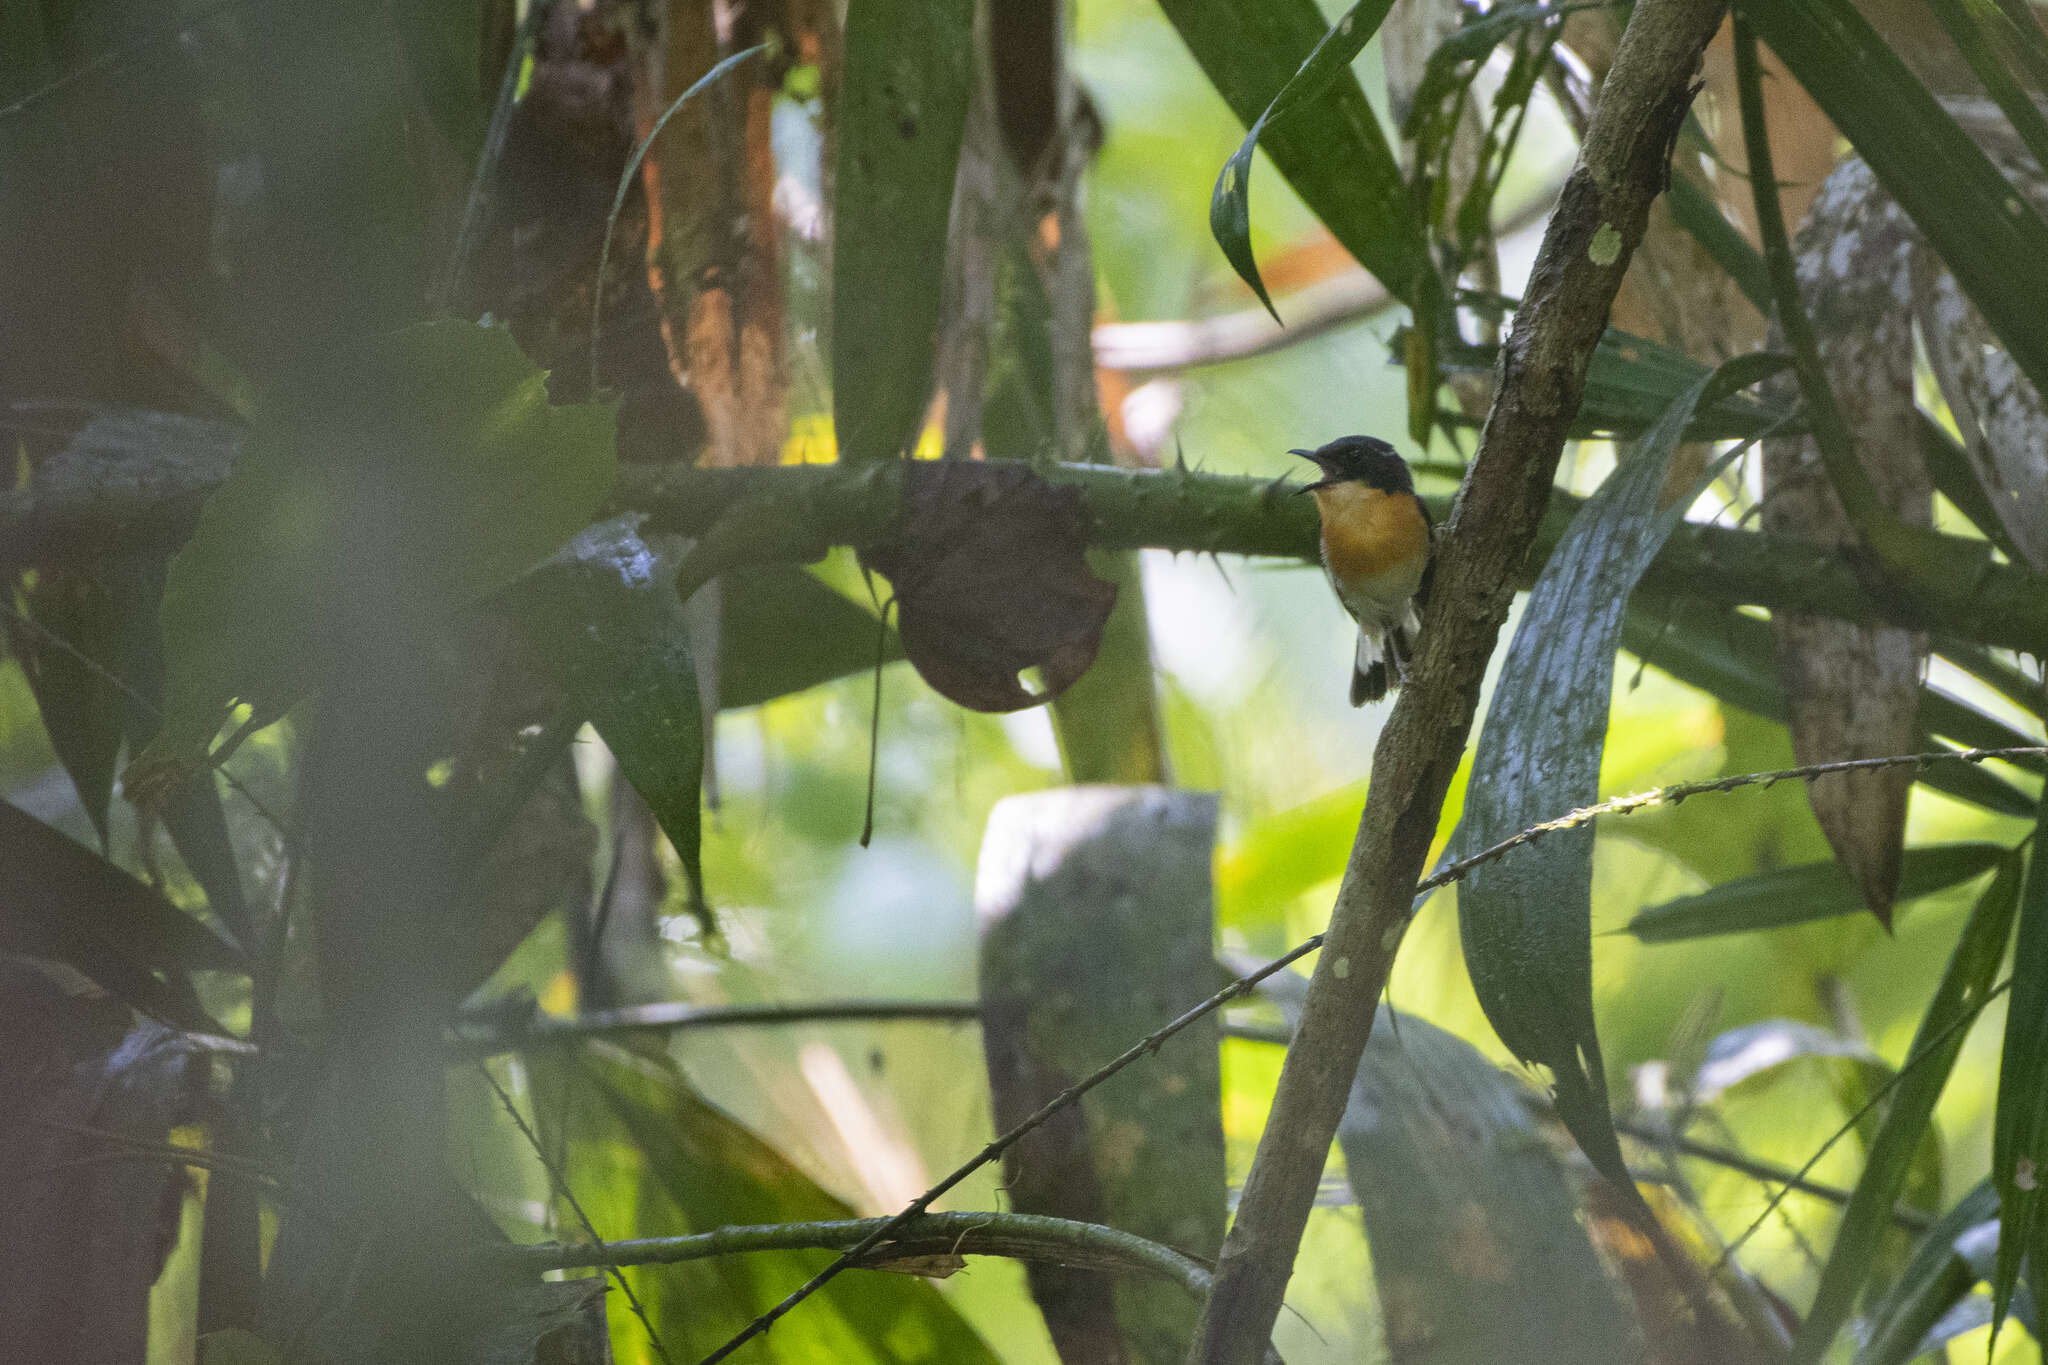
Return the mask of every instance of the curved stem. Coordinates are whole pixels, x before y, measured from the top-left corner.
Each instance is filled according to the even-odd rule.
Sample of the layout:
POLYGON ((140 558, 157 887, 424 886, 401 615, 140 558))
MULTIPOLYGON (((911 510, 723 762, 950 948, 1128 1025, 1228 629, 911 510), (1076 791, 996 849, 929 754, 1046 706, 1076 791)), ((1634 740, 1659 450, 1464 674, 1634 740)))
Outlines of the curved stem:
POLYGON ((930 1213, 908 1220, 877 1218, 726 1227, 690 1235, 581 1244, 494 1245, 479 1253, 482 1259, 530 1273, 566 1268, 646 1266, 765 1251, 804 1250, 846 1251, 867 1245, 850 1264, 857 1269, 926 1271, 916 1263, 967 1255, 991 1255, 1113 1272, 1145 1274, 1172 1281, 1197 1298, 1208 1293, 1211 1273, 1196 1261, 1168 1247, 1111 1227, 1046 1216, 991 1211, 930 1213))

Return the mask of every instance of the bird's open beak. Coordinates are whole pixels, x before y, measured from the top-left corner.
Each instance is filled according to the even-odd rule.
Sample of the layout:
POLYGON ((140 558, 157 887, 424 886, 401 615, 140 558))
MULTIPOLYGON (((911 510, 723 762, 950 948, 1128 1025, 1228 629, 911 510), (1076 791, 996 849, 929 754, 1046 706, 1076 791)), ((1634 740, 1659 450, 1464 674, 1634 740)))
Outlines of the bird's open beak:
POLYGON ((1333 482, 1328 469, 1322 465, 1313 451, 1301 449, 1292 449, 1287 453, 1313 461, 1325 476, 1292 491, 1297 495, 1310 493, 1333 482))

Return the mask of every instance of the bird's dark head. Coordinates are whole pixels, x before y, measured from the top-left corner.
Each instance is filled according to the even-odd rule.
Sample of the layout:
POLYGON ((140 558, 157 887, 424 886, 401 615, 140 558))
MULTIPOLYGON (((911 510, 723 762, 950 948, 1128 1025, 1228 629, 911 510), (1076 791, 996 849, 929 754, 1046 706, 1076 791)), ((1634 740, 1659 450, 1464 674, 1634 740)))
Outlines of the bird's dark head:
POLYGON ((1304 492, 1340 483, 1356 481, 1387 493, 1412 493, 1414 485, 1409 469, 1390 444, 1371 436, 1356 435, 1339 438, 1315 450, 1293 449, 1289 453, 1314 461, 1324 477, 1298 491, 1304 492))

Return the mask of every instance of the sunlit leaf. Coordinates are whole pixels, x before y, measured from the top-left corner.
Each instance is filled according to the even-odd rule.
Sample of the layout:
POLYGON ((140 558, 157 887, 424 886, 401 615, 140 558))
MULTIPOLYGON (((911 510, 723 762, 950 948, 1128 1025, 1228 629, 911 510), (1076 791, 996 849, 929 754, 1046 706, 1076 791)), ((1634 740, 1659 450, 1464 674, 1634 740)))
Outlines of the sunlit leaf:
MULTIPOLYGON (((1852 878, 1834 861, 1774 869, 1642 910, 1629 921, 1624 931, 1644 942, 1670 942, 1722 934, 1748 932, 1860 912, 1864 903, 1852 878)), ((1995 843, 1963 843, 1908 849, 1905 854, 1897 899, 1901 903, 1964 883, 2001 864, 2009 851, 1995 843)))
MULTIPOLYGON (((1668 459, 1698 406, 1716 392, 1756 381, 1779 366, 1771 357, 1746 357, 1694 382, 1666 411, 1658 426, 1579 512, 1533 589, 1510 650, 1476 751, 1460 846, 1479 850, 1556 814, 1596 802, 1613 675, 1628 594, 1683 512, 1683 500, 1660 512, 1658 505, 1668 459)), ((1613 1131, 1591 1000, 1592 828, 1562 833, 1475 870, 1461 886, 1458 911, 1466 958, 1479 999, 1503 1041, 1522 1059, 1550 1067, 1560 1115, 1591 1159, 1620 1189, 1633 1190, 1613 1131)))
POLYGON ((1893 1204, 1905 1188, 1913 1163, 1931 1129, 1933 1111, 1968 1032, 1968 1023, 1987 998, 2006 948, 2019 895, 2020 858, 2009 853, 1965 925, 1907 1056, 1904 1073, 1891 1095, 1875 1139, 1868 1144, 1864 1170, 1841 1219, 1813 1304, 1798 1330, 1789 1359, 1795 1362, 1817 1362, 1849 1317, 1874 1264, 1893 1204))
POLYGON ((896 457, 910 448, 929 398, 939 324, 948 221, 972 78, 973 6, 965 0, 864 0, 847 11, 838 112, 837 191, 834 211, 832 341, 834 423, 842 460, 858 462, 896 457))

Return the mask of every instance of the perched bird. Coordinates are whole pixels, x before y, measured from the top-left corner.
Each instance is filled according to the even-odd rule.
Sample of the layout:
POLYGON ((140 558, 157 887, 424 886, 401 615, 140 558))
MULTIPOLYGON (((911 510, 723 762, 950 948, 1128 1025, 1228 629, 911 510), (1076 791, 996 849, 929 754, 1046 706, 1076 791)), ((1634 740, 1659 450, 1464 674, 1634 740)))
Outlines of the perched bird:
POLYGON ((1387 442, 1363 435, 1340 438, 1314 450, 1296 449, 1288 452, 1315 462, 1324 477, 1298 491, 1314 494, 1320 514, 1322 560, 1337 597, 1360 627, 1349 698, 1354 707, 1380 700, 1405 678, 1419 628, 1419 609, 1426 600, 1432 579, 1432 524, 1426 507, 1416 495, 1410 470, 1387 442))

